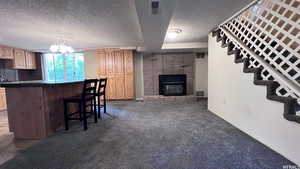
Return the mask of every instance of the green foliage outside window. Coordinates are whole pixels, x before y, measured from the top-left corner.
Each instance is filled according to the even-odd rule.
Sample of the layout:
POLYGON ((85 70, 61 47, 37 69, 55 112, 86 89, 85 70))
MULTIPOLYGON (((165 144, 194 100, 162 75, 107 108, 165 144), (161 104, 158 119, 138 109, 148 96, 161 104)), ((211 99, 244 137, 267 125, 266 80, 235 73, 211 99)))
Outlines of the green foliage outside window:
POLYGON ((84 57, 82 53, 73 53, 69 54, 44 54, 44 67, 46 79, 49 81, 72 81, 83 80, 84 78, 84 57))

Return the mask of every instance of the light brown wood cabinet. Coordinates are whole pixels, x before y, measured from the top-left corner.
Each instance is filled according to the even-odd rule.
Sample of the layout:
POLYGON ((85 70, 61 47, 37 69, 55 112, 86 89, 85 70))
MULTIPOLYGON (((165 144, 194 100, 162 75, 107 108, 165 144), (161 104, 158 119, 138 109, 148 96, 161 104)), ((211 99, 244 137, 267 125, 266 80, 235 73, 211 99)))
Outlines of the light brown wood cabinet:
POLYGON ((125 92, 125 98, 129 99, 134 97, 134 76, 133 71, 134 73, 133 56, 132 51, 124 51, 124 68, 125 76, 124 80, 125 92))
POLYGON ((6 99, 5 88, 0 88, 0 111, 3 111, 7 109, 6 103, 6 99))
MULTIPOLYGON (((32 83, 33 86, 14 86, 6 85, 7 107, 7 111, 9 126, 9 130, 14 133, 14 138, 19 139, 39 139, 44 138, 59 130, 64 124, 64 108, 62 100, 65 98, 68 98, 76 96, 80 94, 82 90, 83 83, 79 82, 73 82, 75 83, 44 84, 32 83)), ((70 105, 71 111, 77 111, 77 106, 74 107, 70 105)))
POLYGON ((133 68, 133 56, 132 51, 128 50, 97 50, 97 55, 99 63, 98 74, 98 78, 108 77, 107 90, 107 98, 111 100, 133 99, 134 95, 133 68))
POLYGON ((14 53, 13 68, 18 69, 24 69, 28 68, 26 66, 26 59, 25 50, 20 49, 16 49, 15 48, 14 53))
POLYGON ((29 69, 36 69, 36 57, 35 53, 28 51, 26 51, 25 55, 26 53, 26 68, 29 69))
POLYGON ((14 57, 13 48, 5 46, 0 45, 0 59, 14 59, 14 57))
POLYGON ((13 60, 8 61, 6 66, 10 68, 17 69, 36 69, 36 58, 35 53, 21 49, 14 49, 14 56, 13 60))

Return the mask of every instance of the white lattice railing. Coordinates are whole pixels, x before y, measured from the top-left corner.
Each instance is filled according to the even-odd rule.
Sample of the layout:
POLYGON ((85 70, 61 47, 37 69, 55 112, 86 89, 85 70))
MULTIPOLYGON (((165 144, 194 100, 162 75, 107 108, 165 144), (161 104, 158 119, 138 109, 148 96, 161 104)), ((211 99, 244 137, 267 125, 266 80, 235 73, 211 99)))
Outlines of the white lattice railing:
POLYGON ((300 0, 260 0, 231 19, 220 26, 221 30, 221 36, 226 35, 228 38, 227 43, 232 42, 235 44, 235 48, 239 48, 241 51, 241 55, 245 58, 249 58, 250 62, 249 68, 254 68, 263 67, 261 75, 264 80, 272 80, 276 81, 281 85, 276 90, 277 96, 292 97, 299 100, 300 92, 300 0))

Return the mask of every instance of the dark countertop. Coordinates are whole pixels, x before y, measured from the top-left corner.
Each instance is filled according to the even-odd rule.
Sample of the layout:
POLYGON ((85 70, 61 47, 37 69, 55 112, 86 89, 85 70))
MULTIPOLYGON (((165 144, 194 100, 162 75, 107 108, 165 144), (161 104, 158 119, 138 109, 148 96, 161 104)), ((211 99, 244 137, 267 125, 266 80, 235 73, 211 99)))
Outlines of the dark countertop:
POLYGON ((27 87, 41 87, 57 85, 70 84, 77 83, 81 83, 84 81, 49 81, 41 80, 37 80, 35 81, 23 81, 7 82, 0 82, 0 87, 9 88, 27 87))

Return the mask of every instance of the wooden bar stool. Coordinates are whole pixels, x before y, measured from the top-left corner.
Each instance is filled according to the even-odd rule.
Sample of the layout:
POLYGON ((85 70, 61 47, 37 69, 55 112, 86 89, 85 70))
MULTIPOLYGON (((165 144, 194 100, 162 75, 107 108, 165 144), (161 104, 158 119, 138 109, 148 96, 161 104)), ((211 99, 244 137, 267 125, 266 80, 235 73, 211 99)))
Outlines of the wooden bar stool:
POLYGON ((104 109, 104 113, 107 114, 106 107, 106 92, 107 78, 101 78, 103 79, 99 79, 99 83, 97 92, 96 94, 97 100, 98 104, 97 102, 98 114, 98 118, 102 119, 101 118, 101 111, 102 107, 104 109), (101 97, 103 97, 103 104, 101 104, 101 97))
POLYGON ((94 116, 94 120, 96 124, 97 122, 96 99, 95 95, 97 91, 97 87, 98 79, 90 79, 84 81, 82 94, 78 96, 76 96, 69 98, 64 99, 64 109, 65 125, 65 129, 68 130, 69 128, 69 123, 68 125, 69 120, 78 120, 83 121, 83 124, 84 130, 87 130, 87 118, 91 116, 94 116), (77 103, 78 105, 78 111, 72 112, 68 112, 68 104, 70 104, 71 103, 77 103), (90 108, 90 112, 89 113, 88 108, 90 108))

